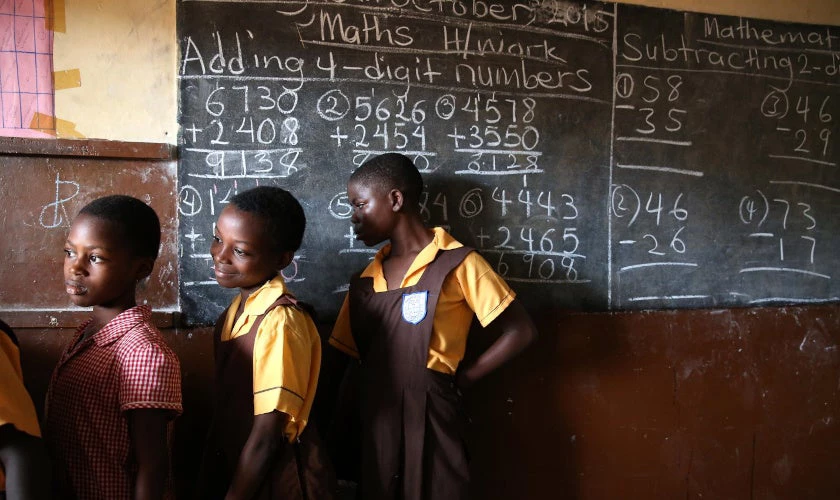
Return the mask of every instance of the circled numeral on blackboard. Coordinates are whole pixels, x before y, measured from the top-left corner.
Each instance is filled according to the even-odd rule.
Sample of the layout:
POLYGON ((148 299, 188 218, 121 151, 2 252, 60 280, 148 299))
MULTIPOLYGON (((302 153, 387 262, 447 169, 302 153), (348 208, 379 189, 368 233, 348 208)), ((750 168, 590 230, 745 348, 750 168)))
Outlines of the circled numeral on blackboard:
POLYGON ((202 209, 202 200, 199 191, 194 187, 190 185, 185 185, 180 188, 178 199, 178 209, 180 214, 186 217, 191 217, 200 213, 202 209))
POLYGON ((456 100, 454 95, 450 94, 444 94, 437 99, 435 109, 437 116, 443 120, 448 120, 452 118, 456 110, 456 100))
POLYGON ((770 86, 773 90, 766 95, 761 105, 761 111, 764 116, 770 118, 783 118, 787 115, 790 105, 786 91, 778 88, 770 86))
POLYGON ((473 188, 465 193, 462 197, 459 204, 459 215, 464 218, 472 218, 478 216, 483 210, 484 206, 482 196, 482 188, 473 188))
POLYGON ((350 100, 344 93, 337 89, 333 89, 320 96, 317 102, 316 107, 317 112, 320 117, 328 121, 337 121, 342 119, 349 113, 350 107, 350 100))
POLYGON ((335 195, 330 201, 328 208, 330 214, 333 218, 340 219, 349 219, 352 215, 352 206, 350 203, 346 192, 342 192, 335 195))

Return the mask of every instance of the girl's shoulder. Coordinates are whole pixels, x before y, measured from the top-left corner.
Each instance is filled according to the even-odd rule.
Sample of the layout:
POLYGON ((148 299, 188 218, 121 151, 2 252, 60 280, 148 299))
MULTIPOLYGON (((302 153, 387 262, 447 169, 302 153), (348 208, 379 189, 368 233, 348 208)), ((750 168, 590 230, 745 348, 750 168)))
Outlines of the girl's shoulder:
POLYGON ((116 355, 126 357, 156 357, 173 360, 177 363, 177 356, 167 343, 162 334, 154 324, 145 321, 139 323, 127 331, 119 340, 116 347, 116 355))
POLYGON ((264 332, 269 335, 290 335, 302 338, 311 338, 314 334, 317 338, 318 334, 312 315, 301 301, 293 304, 289 303, 277 305, 266 312, 259 328, 261 334, 264 332))

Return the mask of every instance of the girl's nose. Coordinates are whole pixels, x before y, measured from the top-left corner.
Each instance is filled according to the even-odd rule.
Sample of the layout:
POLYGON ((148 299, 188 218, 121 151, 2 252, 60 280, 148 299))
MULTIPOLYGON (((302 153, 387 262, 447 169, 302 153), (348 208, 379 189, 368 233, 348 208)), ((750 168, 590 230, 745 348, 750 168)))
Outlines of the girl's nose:
POLYGON ((223 244, 219 246, 217 251, 214 255, 214 260, 217 262, 228 262, 230 257, 230 252, 231 252, 230 248, 226 245, 223 244))
POLYGON ((77 257, 70 259, 68 257, 67 261, 66 266, 72 274, 77 275, 81 275, 85 273, 84 260, 77 257))

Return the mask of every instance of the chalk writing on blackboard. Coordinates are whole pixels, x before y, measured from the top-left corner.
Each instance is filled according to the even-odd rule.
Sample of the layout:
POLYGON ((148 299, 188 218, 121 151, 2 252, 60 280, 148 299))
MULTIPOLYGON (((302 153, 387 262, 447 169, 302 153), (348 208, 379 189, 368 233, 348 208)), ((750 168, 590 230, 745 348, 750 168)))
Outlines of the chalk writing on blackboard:
MULTIPOLYGON (((335 311, 351 270, 364 264, 374 251, 359 245, 352 233, 344 184, 351 171, 374 155, 394 151, 408 155, 427 176, 428 186, 420 207, 429 222, 447 227, 468 244, 475 245, 500 274, 526 291, 531 287, 566 288, 559 294, 585 302, 599 302, 596 289, 605 285, 606 274, 589 259, 604 260, 606 250, 581 226, 598 227, 597 220, 606 220, 606 206, 596 204, 597 195, 584 192, 579 172, 592 164, 606 165, 607 134, 595 141, 545 139, 562 127, 571 128, 594 110, 605 119, 601 131, 607 131, 611 91, 609 55, 614 9, 599 4, 541 11, 529 6, 477 3, 468 11, 442 1, 433 9, 352 3, 320 4, 241 5, 224 29, 197 20, 221 15, 233 6, 184 3, 181 54, 183 172, 180 198, 185 269, 185 306, 206 319, 218 310, 221 300, 193 301, 189 289, 198 287, 195 297, 217 296, 205 246, 215 216, 234 192, 266 181, 293 188, 303 200, 311 223, 304 250, 288 276, 335 311), (578 157, 563 160, 564 151, 578 157), (275 28, 281 19, 288 30, 275 28)), ((607 182, 605 169, 596 176, 607 182)))
POLYGON ((839 208, 836 141, 840 54, 836 29, 677 12, 595 2, 415 1, 409 2, 180 2, 181 161, 180 186, 182 300, 186 318, 211 321, 228 300, 213 280, 206 242, 216 216, 233 193, 266 182, 289 188, 301 198, 310 222, 303 250, 285 274, 304 298, 317 303, 329 316, 335 313, 350 275, 365 264, 375 250, 361 246, 352 233, 345 183, 352 170, 374 155, 397 151, 410 157, 424 173, 427 189, 420 206, 428 223, 444 226, 481 253, 533 309, 565 307, 588 309, 676 307, 833 300, 840 293, 830 276, 840 242, 826 215, 839 208))
POLYGON ((825 231, 826 215, 838 207, 836 171, 838 152, 831 147, 831 137, 839 132, 832 105, 838 98, 838 39, 835 28, 784 24, 719 16, 693 15, 683 23, 684 30, 652 26, 653 16, 668 16, 675 21, 678 14, 629 8, 625 23, 619 22, 616 67, 616 145, 613 212, 618 239, 618 274, 624 284, 618 288, 618 302, 657 304, 664 300, 691 304, 801 302, 836 300, 836 285, 831 285, 831 275, 838 262, 830 248, 837 244, 836 232, 825 231))

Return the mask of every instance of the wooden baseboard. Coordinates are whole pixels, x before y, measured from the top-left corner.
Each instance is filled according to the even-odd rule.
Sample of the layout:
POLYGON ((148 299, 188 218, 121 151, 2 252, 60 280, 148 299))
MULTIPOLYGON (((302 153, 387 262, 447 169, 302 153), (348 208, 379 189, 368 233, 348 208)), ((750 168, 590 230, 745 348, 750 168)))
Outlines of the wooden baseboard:
MULTIPOLYGON (((0 318, 13 328, 74 328, 90 317, 90 310, 80 309, 76 310, 12 309, 0 309, 0 318)), ((171 328, 176 326, 178 313, 171 311, 152 311, 152 323, 159 328, 171 328)))

